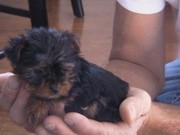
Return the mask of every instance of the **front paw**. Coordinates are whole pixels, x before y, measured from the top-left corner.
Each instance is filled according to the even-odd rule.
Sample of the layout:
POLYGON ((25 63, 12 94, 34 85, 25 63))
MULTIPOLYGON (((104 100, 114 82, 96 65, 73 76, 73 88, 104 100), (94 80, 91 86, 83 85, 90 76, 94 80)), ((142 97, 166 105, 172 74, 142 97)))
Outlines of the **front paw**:
POLYGON ((65 113, 72 112, 77 112, 81 114, 84 114, 84 112, 78 104, 75 103, 77 102, 71 101, 69 102, 67 102, 64 108, 65 113))
POLYGON ((93 102, 91 105, 87 106, 81 106, 77 103, 74 101, 70 101, 72 102, 69 102, 66 104, 64 109, 65 113, 72 112, 76 112, 81 114, 87 117, 88 118, 95 119, 95 118, 98 113, 98 108, 99 110, 98 105, 98 103, 97 102, 93 102))
POLYGON ((32 103, 31 105, 31 103, 27 106, 26 111, 26 119, 28 124, 34 128, 38 126, 37 125, 41 123, 48 114, 49 106, 48 104, 40 101, 39 101, 34 104, 32 103))

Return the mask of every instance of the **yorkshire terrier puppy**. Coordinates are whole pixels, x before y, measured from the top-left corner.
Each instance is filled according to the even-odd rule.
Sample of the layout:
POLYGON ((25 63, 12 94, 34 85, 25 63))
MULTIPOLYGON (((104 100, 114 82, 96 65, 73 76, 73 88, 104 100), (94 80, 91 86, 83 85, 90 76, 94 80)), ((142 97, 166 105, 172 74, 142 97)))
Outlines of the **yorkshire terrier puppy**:
POLYGON ((28 31, 24 34, 14 38, 10 39, 9 44, 0 53, 0 58, 7 57, 11 63, 13 68, 13 72, 28 86, 27 89, 31 94, 26 107, 26 112, 27 122, 35 127, 44 119, 41 117, 48 113, 49 107, 62 100, 65 104, 64 113, 73 112, 77 112, 84 115, 90 119, 94 119, 98 121, 115 122, 122 121, 119 112, 119 107, 122 101, 126 98, 128 90, 128 83, 122 80, 106 70, 85 60, 80 53, 80 43, 77 37, 73 34, 66 31, 64 32, 49 28, 34 28, 28 31))

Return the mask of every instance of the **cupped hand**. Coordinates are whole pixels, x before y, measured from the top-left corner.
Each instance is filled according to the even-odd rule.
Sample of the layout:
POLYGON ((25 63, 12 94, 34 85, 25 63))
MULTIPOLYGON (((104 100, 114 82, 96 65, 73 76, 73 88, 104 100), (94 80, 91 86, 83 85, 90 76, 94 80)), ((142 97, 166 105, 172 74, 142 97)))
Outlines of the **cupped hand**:
MULTIPOLYGON (((143 90, 136 88, 130 88, 127 99, 123 101, 123 102, 120 107, 120 113, 124 121, 124 122, 115 123, 101 122, 96 122, 98 121, 88 119, 84 116, 80 114, 76 113, 71 113, 65 114, 65 116, 64 117, 50 116, 46 118, 43 124, 38 126, 36 130, 36 134, 39 135, 92 135, 130 135, 143 134, 143 129, 142 129, 145 123, 148 118, 148 112, 150 111, 151 105, 151 99, 149 95, 143 90)), ((58 108, 54 109, 57 115, 58 109, 56 109, 58 108)))
MULTIPOLYGON (((84 116, 77 113, 69 113, 65 115, 63 113, 63 104, 61 103, 57 104, 52 110, 52 114, 57 116, 50 116, 46 118, 43 124, 38 126, 36 130, 36 134, 39 135, 43 134, 44 135, 48 134, 57 135, 76 135, 74 134, 83 135, 94 135, 98 134, 105 135, 114 135, 118 134, 119 135, 124 134, 129 135, 133 135, 137 134, 138 130, 141 128, 148 117, 148 113, 150 109, 151 104, 151 100, 148 94, 144 91, 140 89, 136 88, 130 88, 130 90, 127 99, 123 101, 120 107, 120 113, 124 121, 125 122, 121 122, 114 124, 115 123, 99 122, 88 119, 84 116)), ((26 122, 25 117, 25 108, 29 95, 30 95, 22 83, 18 79, 14 74, 10 73, 0 74, 0 104, 10 115, 13 120, 18 124, 24 127, 30 131, 34 131, 30 127, 26 122)))
MULTIPOLYGON (((29 131, 32 132, 34 132, 34 127, 33 129, 32 125, 29 125, 26 120, 26 112, 27 102, 29 98, 30 94, 27 89, 24 83, 18 79, 18 77, 12 73, 9 72, 7 73, 0 74, 0 106, 7 112, 8 112, 12 120, 17 124, 23 127, 29 131)), ((58 106, 58 116, 62 115, 62 117, 64 113, 63 110, 64 107, 62 103, 59 103, 58 106), (63 109, 60 109, 61 108, 63 109)), ((57 112, 53 111, 53 115, 54 114, 57 112)), ((55 105, 54 108, 56 108, 55 105)), ((49 111, 50 113, 50 110, 49 111)))
POLYGON ((32 130, 29 125, 27 125, 25 118, 25 108, 29 95, 28 90, 27 92, 25 88, 23 85, 19 80, 18 77, 11 73, 2 73, 4 74, 0 74, 0 105, 4 110, 8 112, 12 120, 18 124, 19 125, 24 127, 29 130, 32 130))

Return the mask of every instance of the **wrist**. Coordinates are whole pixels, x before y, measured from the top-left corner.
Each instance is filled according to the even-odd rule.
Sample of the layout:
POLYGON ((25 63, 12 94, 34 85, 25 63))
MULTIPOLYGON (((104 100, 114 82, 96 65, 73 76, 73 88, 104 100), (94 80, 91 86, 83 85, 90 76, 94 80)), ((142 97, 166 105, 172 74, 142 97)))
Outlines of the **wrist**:
MULTIPOLYGON (((152 133, 151 129, 148 128, 151 127, 151 122, 150 118, 151 120, 150 115, 151 112, 149 112, 146 117, 143 123, 137 132, 137 135, 152 135, 152 133), (150 133, 150 131, 151 131, 151 132, 150 133)), ((154 134, 153 133, 153 135, 154 135, 154 134)))
POLYGON ((154 102, 153 101, 151 110, 148 118, 139 130, 138 133, 138 135, 175 135, 179 134, 180 129, 179 124, 180 126, 180 122, 179 115, 180 117, 179 111, 180 113, 180 107, 178 106, 171 105, 159 103, 154 102))
POLYGON ((157 108, 153 105, 151 107, 151 112, 150 110, 149 114, 146 115, 148 115, 146 120, 144 122, 139 130, 138 129, 137 135, 153 135, 151 134, 156 135, 155 132, 156 134, 156 130, 154 130, 154 125, 157 125, 154 123, 157 123, 156 118, 155 120, 153 116, 156 115, 155 112, 157 113, 158 112, 157 108))

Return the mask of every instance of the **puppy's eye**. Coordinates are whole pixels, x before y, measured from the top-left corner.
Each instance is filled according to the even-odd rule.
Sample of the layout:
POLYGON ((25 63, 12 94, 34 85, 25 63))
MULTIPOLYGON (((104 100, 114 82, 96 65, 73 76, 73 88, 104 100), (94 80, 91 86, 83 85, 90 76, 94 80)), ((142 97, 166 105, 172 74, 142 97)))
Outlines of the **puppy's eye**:
POLYGON ((23 71, 22 78, 29 84, 34 87, 38 87, 43 85, 44 81, 43 78, 43 74, 41 73, 44 73, 40 70, 32 69, 33 68, 23 71))
POLYGON ((44 73, 43 72, 43 69, 35 69, 35 73, 40 74, 44 73))

